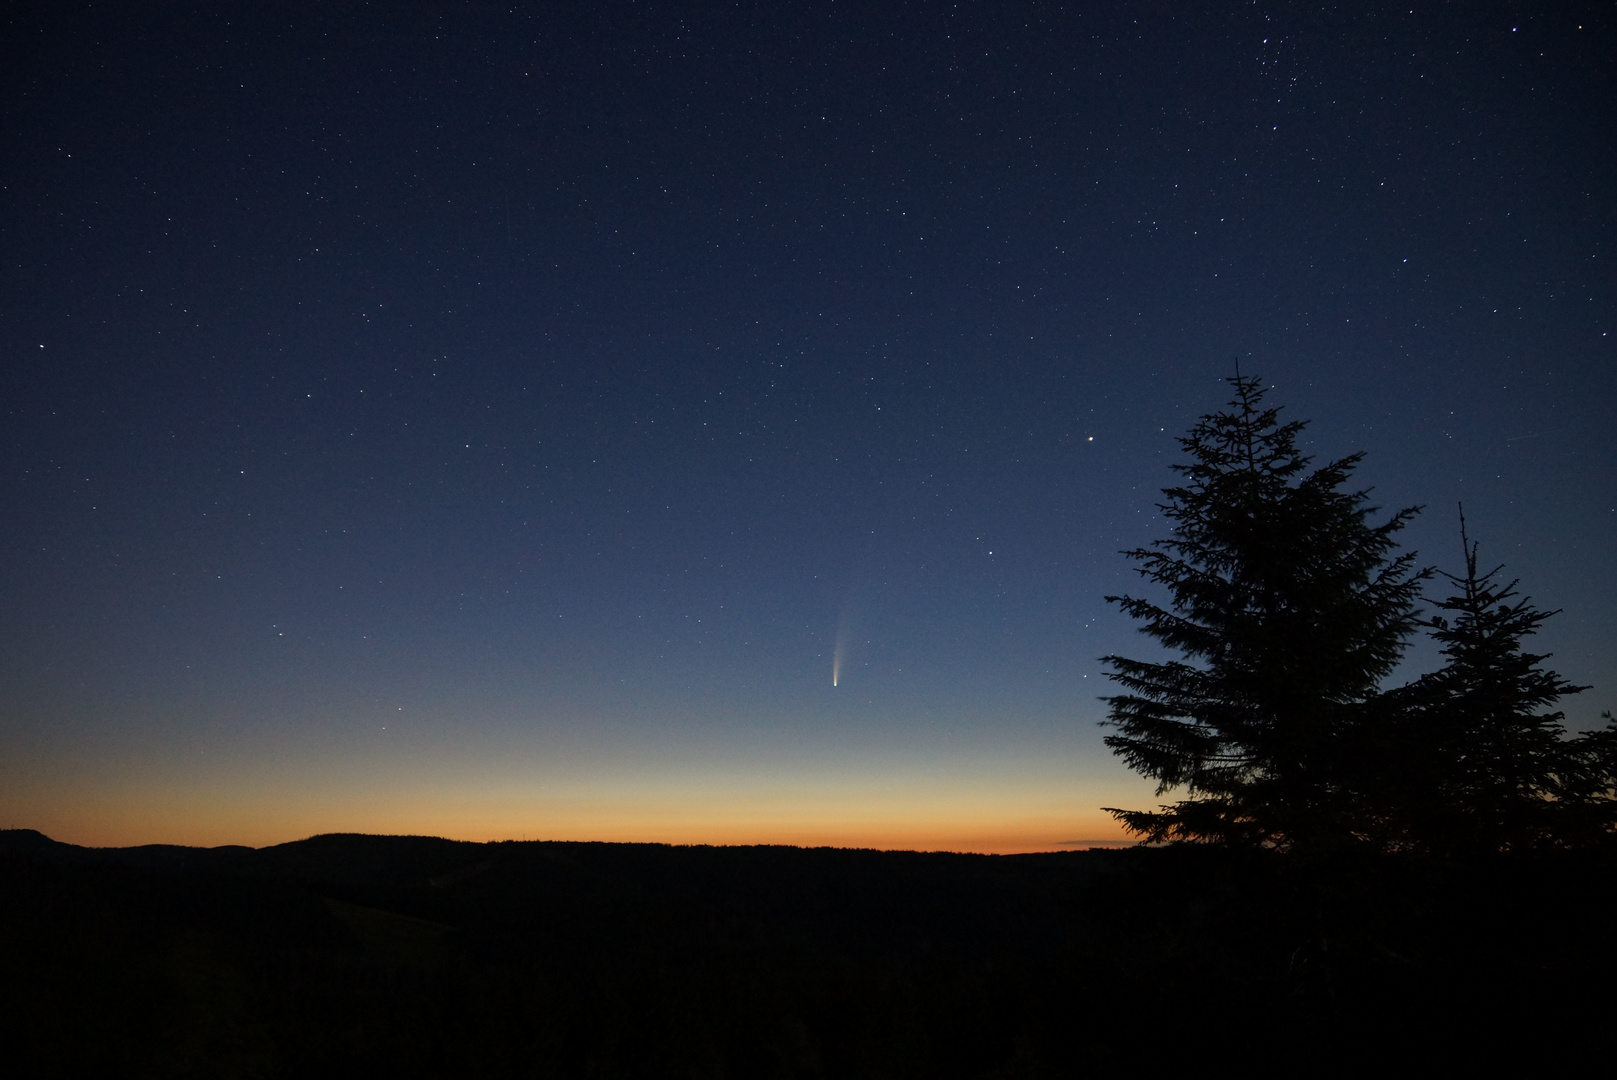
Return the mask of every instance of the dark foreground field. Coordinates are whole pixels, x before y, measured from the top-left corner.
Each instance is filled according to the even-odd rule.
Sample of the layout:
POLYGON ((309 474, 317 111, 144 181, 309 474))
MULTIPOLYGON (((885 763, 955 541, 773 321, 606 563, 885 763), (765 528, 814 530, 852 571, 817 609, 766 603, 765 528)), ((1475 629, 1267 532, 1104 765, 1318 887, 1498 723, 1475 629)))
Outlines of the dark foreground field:
POLYGON ((1605 858, 1533 857, 1462 867, 1385 860, 1328 866, 1209 850, 1141 850, 999 857, 859 851, 559 843, 462 843, 429 838, 325 836, 265 849, 81 849, 23 830, 0 833, 0 1028, 9 1075, 204 1076, 999 1077, 1258 1072, 1335 1073, 1400 1061, 1435 1068, 1569 1061, 1582 1052, 1613 1059, 1614 872, 1605 858))

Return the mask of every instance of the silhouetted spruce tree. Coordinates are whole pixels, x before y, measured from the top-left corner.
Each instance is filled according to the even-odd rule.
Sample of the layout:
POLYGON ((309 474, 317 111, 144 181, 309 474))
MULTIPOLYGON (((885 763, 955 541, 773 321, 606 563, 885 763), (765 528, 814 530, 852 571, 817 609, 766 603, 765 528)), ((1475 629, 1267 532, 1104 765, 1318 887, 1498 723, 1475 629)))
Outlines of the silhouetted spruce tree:
POLYGON ((1162 663, 1108 656, 1109 676, 1127 692, 1108 698, 1108 745, 1135 770, 1158 781, 1158 794, 1181 789, 1186 797, 1154 811, 1106 809, 1144 839, 1249 842, 1284 847, 1335 845, 1362 836, 1367 826, 1353 767, 1356 740, 1380 681, 1395 666, 1416 623, 1415 605, 1425 572, 1413 570, 1414 554, 1395 555, 1395 535, 1420 508, 1404 509, 1373 525, 1367 491, 1346 487, 1363 454, 1355 454, 1310 471, 1311 459, 1295 446, 1302 422, 1280 423, 1277 409, 1263 407, 1260 380, 1236 372, 1229 410, 1204 416, 1180 442, 1191 461, 1173 466, 1184 483, 1164 490, 1163 514, 1173 526, 1172 536, 1127 553, 1143 577, 1168 591, 1168 605, 1130 596, 1107 597, 1143 623, 1142 631, 1185 658, 1162 663))
POLYGON ((1409 845, 1451 855, 1525 849, 1574 843, 1598 799, 1602 768, 1609 786, 1609 737, 1568 738, 1562 711, 1546 711, 1562 697, 1585 690, 1542 666, 1548 655, 1524 652, 1522 641, 1558 612, 1539 610, 1515 591, 1519 581, 1498 582, 1501 567, 1479 574, 1477 545, 1468 539, 1462 510, 1461 535, 1465 566, 1463 575, 1443 573, 1455 591, 1433 605, 1442 613, 1430 619, 1431 635, 1442 647, 1445 666, 1388 698, 1400 703, 1390 714, 1403 734, 1388 747, 1394 773, 1402 778, 1401 816, 1409 845))
POLYGON ((1617 719, 1609 709, 1601 715, 1606 722, 1602 729, 1582 733, 1574 742, 1572 749, 1574 763, 1566 785, 1565 800, 1568 804, 1558 825, 1562 842, 1574 846, 1589 846, 1600 843, 1609 844, 1617 839, 1617 719))

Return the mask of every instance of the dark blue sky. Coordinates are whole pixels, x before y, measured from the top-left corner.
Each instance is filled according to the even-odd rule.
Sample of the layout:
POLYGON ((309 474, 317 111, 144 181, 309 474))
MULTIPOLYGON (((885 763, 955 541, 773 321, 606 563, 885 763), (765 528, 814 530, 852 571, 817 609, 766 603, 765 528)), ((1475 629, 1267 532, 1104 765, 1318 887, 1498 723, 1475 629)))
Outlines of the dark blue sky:
POLYGON ((1355 6, 662 4, 472 5, 17 5, 3 30, 0 436, 0 814, 68 840, 262 842, 333 829, 625 839, 866 843, 1010 850, 1113 835, 1098 806, 1151 796, 1099 743, 1101 654, 1151 650, 1104 597, 1134 580, 1119 552, 1160 535, 1153 507, 1188 425, 1225 401, 1234 357, 1267 378, 1322 458, 1368 450, 1360 476, 1389 506, 1428 505, 1407 541, 1432 563, 1460 561, 1454 503, 1464 499, 1473 534, 1543 607, 1565 609, 1536 641, 1563 675, 1596 688, 1566 704, 1577 726, 1617 703, 1617 589, 1609 567, 1617 518, 1612 14, 1608 5, 1355 6))

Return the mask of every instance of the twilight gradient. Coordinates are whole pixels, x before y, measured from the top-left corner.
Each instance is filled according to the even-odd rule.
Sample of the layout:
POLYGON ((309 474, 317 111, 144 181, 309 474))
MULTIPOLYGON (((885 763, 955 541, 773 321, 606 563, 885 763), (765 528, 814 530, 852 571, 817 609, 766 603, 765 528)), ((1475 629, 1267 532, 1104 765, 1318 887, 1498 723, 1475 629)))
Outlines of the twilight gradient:
MULTIPOLYGON (((0 223, 0 822, 83 844, 267 844, 319 832, 1024 851, 1122 839, 1101 805, 1149 806, 1154 794, 1102 746, 1103 654, 1152 652, 1104 596, 1139 586, 1121 551, 1162 535, 1154 505, 1187 426, 1224 402, 1233 357, 1266 376, 1321 458, 1369 450, 1360 475, 1387 507, 1427 505, 1406 539, 1428 562, 1456 566, 1458 501, 1484 551, 1557 616, 1536 644, 1588 692, 1565 703, 1576 728, 1617 704, 1617 585, 1609 568, 1617 506, 1612 29, 1610 6, 1381 8, 986 5, 658 5, 431 12, 324 5, 13 8, 4 18, 0 223)), ((1406 675, 1434 659, 1418 644, 1406 675)))

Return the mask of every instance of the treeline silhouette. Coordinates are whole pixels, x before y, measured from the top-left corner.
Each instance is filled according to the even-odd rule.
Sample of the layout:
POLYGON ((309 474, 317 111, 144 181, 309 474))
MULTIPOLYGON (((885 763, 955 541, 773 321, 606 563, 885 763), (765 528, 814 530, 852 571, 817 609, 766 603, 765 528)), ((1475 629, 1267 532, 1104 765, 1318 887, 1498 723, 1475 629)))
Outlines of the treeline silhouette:
POLYGON ((1530 1051, 1541 1062, 1577 1052, 1609 1054, 1613 924, 1603 902, 1617 882, 1611 861, 1583 853, 1543 852, 1464 863, 1378 857, 1321 864, 1271 851, 1205 845, 1004 857, 762 847, 724 848, 534 842, 476 844, 415 837, 324 836, 265 849, 83 849, 13 830, 0 835, 0 952, 4 965, 5 1054, 30 1076, 487 1076, 980 1077, 1105 1075, 1190 1066, 1215 1047, 1233 1069, 1316 1062, 1310 1071, 1399 1061, 1452 1066, 1530 1051))

